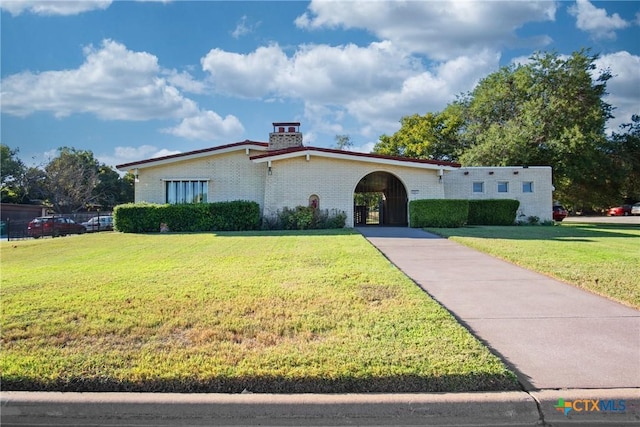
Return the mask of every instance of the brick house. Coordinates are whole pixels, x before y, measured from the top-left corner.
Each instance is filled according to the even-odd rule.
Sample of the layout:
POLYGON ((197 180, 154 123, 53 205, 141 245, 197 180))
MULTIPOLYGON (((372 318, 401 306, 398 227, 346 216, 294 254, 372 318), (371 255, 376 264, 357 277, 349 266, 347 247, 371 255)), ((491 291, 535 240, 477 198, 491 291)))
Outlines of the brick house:
POLYGON ((269 142, 246 141, 168 156, 155 158, 119 165, 117 169, 135 174, 135 202, 178 203, 248 200, 257 202, 261 207, 263 215, 270 216, 286 207, 292 208, 300 205, 345 212, 347 216, 347 226, 370 224, 408 226, 408 201, 422 199, 486 199, 507 198, 520 200, 519 215, 523 217, 536 216, 542 221, 552 220, 552 184, 551 167, 462 167, 456 163, 368 154, 332 149, 304 146, 298 122, 287 123, 273 123, 274 129, 269 135, 269 142), (364 198, 370 201, 364 205, 364 198))

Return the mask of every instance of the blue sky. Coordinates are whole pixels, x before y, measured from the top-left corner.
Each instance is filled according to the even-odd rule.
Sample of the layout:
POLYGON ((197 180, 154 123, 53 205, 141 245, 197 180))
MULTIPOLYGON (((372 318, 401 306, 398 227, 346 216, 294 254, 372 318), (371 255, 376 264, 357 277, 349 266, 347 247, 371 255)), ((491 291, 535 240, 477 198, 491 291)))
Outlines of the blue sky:
POLYGON ((267 141, 274 121, 300 121, 306 145, 334 147, 336 135, 349 134, 356 151, 369 152, 381 134, 394 134, 404 115, 440 111, 459 94, 472 90, 479 80, 502 66, 524 61, 535 51, 554 51, 564 56, 585 47, 600 55, 597 66, 612 71, 607 101, 617 108, 608 128, 615 129, 640 111, 640 2, 466 1, 319 1, 255 2, 189 1, 63 1, 5 0, 1 1, 1 142, 19 150, 19 155, 28 166, 44 164, 62 146, 91 150, 100 161, 111 165, 246 140, 267 141))

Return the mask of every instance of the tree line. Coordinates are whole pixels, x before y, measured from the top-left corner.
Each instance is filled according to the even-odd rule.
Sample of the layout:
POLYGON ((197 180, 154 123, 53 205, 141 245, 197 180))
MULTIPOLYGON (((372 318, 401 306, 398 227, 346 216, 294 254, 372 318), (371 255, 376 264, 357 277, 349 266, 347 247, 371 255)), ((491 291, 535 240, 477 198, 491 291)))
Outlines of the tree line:
POLYGON ((111 167, 99 162, 91 151, 65 147, 58 148, 57 156, 42 167, 27 167, 17 156, 19 149, 0 144, 1 201, 5 203, 15 203, 26 204, 41 203, 51 206, 56 213, 71 213, 83 210, 110 210, 118 204, 134 201, 134 178, 130 173, 122 177, 111 167))
POLYGON ((611 134, 606 134, 606 122, 613 117, 614 108, 604 101, 607 81, 612 78, 610 71, 596 72, 597 55, 592 55, 589 50, 582 50, 564 58, 555 53, 535 53, 526 64, 506 66, 482 79, 472 92, 461 94, 441 111, 402 117, 401 128, 393 135, 382 135, 374 149, 375 153, 391 155, 458 162, 465 166, 545 165, 553 168, 554 198, 576 210, 599 210, 608 206, 640 200, 640 115, 633 115, 632 121, 611 134))

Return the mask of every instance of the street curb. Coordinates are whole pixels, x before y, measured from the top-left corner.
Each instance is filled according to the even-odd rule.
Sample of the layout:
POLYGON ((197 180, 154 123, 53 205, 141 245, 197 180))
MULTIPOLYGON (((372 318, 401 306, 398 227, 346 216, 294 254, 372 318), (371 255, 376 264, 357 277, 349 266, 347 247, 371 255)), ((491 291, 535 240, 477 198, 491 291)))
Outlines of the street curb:
POLYGON ((625 388, 623 389, 576 389, 531 391, 530 395, 538 402, 546 425, 556 426, 593 424, 600 425, 640 425, 640 388, 625 388), (570 405, 567 413, 557 408, 560 404, 559 399, 570 405))
POLYGON ((293 395, 257 394, 164 394, 142 393, 70 393, 48 392, 1 392, 0 397, 2 412, 0 420, 3 426, 33 424, 63 425, 77 424, 106 425, 240 425, 254 426, 258 425, 289 426, 296 425, 319 426, 358 425, 391 425, 494 426, 498 425, 527 426, 540 425, 540 416, 535 400, 526 392, 396 394, 305 394, 293 395))

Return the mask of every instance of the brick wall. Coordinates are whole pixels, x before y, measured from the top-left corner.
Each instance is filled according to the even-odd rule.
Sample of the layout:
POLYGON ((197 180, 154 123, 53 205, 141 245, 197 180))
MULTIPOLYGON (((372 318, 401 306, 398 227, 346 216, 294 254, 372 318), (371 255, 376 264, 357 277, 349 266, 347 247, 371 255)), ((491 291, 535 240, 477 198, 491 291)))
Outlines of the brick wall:
POLYGON ((380 171, 392 173, 404 184, 409 200, 424 198, 444 198, 444 185, 439 183, 437 171, 389 165, 379 165, 363 162, 322 158, 311 155, 308 162, 304 156, 272 162, 272 174, 266 176, 264 207, 264 215, 271 215, 285 207, 308 206, 310 195, 318 195, 320 209, 334 209, 347 213, 347 227, 353 227, 353 195, 358 182, 369 173, 380 171))
POLYGON ((518 220, 526 220, 530 216, 536 216, 542 221, 552 220, 552 167, 471 167, 445 172, 444 183, 446 198, 451 199, 499 199, 504 198, 520 200, 519 216, 518 220), (483 183, 483 192, 473 192, 473 182, 483 183), (508 192, 498 192, 498 184, 507 182, 508 192), (523 192, 524 183, 532 183, 532 192, 523 192))
POLYGON ((271 174, 268 173, 268 163, 253 163, 249 157, 263 152, 250 150, 249 155, 243 149, 227 153, 220 153, 199 159, 181 160, 159 166, 139 168, 138 175, 139 181, 135 185, 135 202, 165 203, 165 180, 183 179, 187 180, 208 179, 208 201, 250 200, 260 204, 265 215, 272 215, 286 207, 292 208, 299 205, 307 206, 311 195, 318 196, 320 209, 343 211, 347 214, 347 227, 353 226, 353 195, 358 182, 369 173, 381 171, 393 174, 404 184, 409 200, 446 198, 453 199, 480 199, 509 198, 520 200, 520 220, 535 215, 542 221, 550 220, 552 213, 551 167, 499 167, 463 168, 451 171, 445 171, 441 181, 436 170, 321 157, 310 155, 308 159, 304 156, 271 162, 271 174), (478 193, 473 192, 473 182, 483 182, 483 191, 478 193), (498 192, 498 182, 508 182, 507 193, 498 192), (523 183, 532 183, 532 192, 523 192, 523 183))
POLYGON ((204 179, 209 179, 208 188, 208 202, 239 200, 245 200, 254 201, 262 204, 264 197, 264 177, 266 173, 266 164, 255 164, 248 159, 252 155, 262 154, 262 152, 250 150, 248 156, 244 149, 192 160, 178 160, 173 163, 153 167, 139 168, 138 175, 139 182, 135 183, 135 202, 165 203, 166 199, 164 180, 185 179, 193 180, 204 179))

